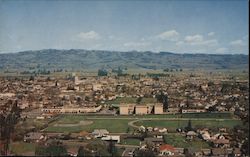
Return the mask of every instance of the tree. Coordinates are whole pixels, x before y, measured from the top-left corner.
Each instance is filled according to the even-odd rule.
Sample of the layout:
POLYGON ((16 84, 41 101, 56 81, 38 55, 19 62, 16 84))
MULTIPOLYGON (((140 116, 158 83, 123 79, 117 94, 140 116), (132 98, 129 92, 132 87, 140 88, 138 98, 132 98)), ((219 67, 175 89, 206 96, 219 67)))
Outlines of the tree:
POLYGON ((80 157, 84 157, 85 155, 85 154, 83 146, 80 146, 78 150, 78 152, 77 156, 80 157))
POLYGON ((149 149, 144 150, 142 149, 135 152, 135 157, 155 157, 155 155, 153 151, 149 149))
POLYGON ((34 79, 36 78, 32 75, 33 76, 30 76, 29 80, 32 81, 36 80, 34 79))
POLYGON ((168 96, 166 95, 161 91, 160 94, 156 95, 156 98, 158 102, 163 103, 163 107, 164 113, 168 108, 168 96))
POLYGON ((249 156, 249 141, 247 140, 245 140, 241 148, 242 153, 247 156, 249 156))
POLYGON ((9 145, 11 138, 11 136, 14 131, 15 125, 17 124, 20 117, 21 110, 17 105, 17 100, 13 102, 14 101, 10 101, 12 100, 8 101, 6 105, 12 105, 10 112, 5 115, 1 114, 0 118, 1 124, 0 122, 1 127, 0 128, 1 130, 0 135, 0 139, 3 143, 2 142, 3 148, 3 150, 1 150, 1 155, 7 155, 7 153, 9 149, 9 145))
POLYGON ((166 72, 169 72, 169 68, 167 68, 162 71, 166 72))
POLYGON ((142 99, 142 97, 138 97, 136 100, 136 103, 139 104, 141 103, 142 99))
POLYGON ((130 127, 127 127, 126 133, 129 133, 130 131, 130 127))
POLYGON ((108 74, 107 70, 103 69, 99 69, 98 72, 98 76, 107 76, 108 74))
POLYGON ((116 149, 114 141, 111 139, 109 142, 108 152, 110 153, 112 157, 114 157, 117 150, 116 149))
POLYGON ((184 150, 184 153, 185 157, 192 157, 192 155, 186 147, 184 150))
POLYGON ((194 130, 192 126, 191 119, 190 121, 189 119, 188 124, 185 128, 185 129, 188 133, 188 131, 193 131, 194 130))
POLYGON ((36 147, 35 151, 35 155, 38 156, 66 156, 67 154, 67 149, 62 145, 58 142, 54 141, 52 143, 47 146, 40 146, 36 147))

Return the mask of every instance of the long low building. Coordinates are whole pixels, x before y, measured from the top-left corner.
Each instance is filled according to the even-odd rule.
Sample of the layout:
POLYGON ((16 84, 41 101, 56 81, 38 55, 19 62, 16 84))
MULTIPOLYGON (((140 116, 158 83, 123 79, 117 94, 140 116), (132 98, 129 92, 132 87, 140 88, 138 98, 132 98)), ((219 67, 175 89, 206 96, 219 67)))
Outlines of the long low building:
POLYGON ((44 113, 71 113, 75 114, 82 113, 95 113, 100 111, 102 107, 101 104, 100 106, 94 107, 80 107, 76 108, 70 107, 65 107, 49 108, 43 108, 42 111, 44 113))
POLYGON ((147 104, 143 105, 139 104, 141 105, 135 104, 120 104, 119 108, 120 114, 121 115, 126 115, 135 114, 139 115, 148 114, 163 114, 163 105, 160 103, 156 103, 154 104, 147 104))

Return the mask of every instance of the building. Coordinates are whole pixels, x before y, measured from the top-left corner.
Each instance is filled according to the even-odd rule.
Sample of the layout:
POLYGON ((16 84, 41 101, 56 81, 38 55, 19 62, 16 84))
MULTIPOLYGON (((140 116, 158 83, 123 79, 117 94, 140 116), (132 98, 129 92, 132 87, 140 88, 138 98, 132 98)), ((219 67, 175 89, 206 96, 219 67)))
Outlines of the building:
POLYGON ((118 143, 120 143, 120 136, 118 135, 107 135, 109 136, 102 137, 101 140, 108 141, 114 141, 118 143))
POLYGON ((159 103, 160 104, 155 104, 154 107, 154 114, 163 114, 163 105, 159 103))
POLYGON ((95 113, 100 111, 102 107, 101 104, 100 106, 94 107, 75 107, 77 108, 71 107, 64 107, 48 108, 43 108, 42 111, 44 113, 55 113, 57 114, 64 113, 62 114, 67 113, 75 114, 82 113, 95 113))
POLYGON ((182 113, 200 113, 207 112, 205 109, 182 109, 182 113))
POLYGON ((194 139, 197 135, 197 133, 193 131, 188 131, 186 135, 186 138, 190 140, 194 139))
POLYGON ((92 133, 92 134, 95 138, 102 137, 106 137, 108 133, 109 135, 109 132, 105 129, 95 129, 92 133))
POLYGON ((143 115, 144 114, 148 114, 148 106, 144 105, 137 105, 135 108, 135 114, 143 115))
POLYGON ((136 104, 120 104, 120 108, 119 106, 120 110, 120 115, 126 115, 133 114, 135 109, 136 104))
POLYGON ((119 108, 120 110, 120 115, 127 115, 134 114, 134 113, 138 115, 151 114, 151 113, 156 114, 163 114, 163 105, 159 103, 155 103, 157 104, 148 104, 144 105, 132 104, 120 104, 119 108), (152 112, 153 111, 155 112, 152 112))
POLYGON ((159 151, 160 151, 159 156, 173 156, 175 153, 175 148, 172 146, 167 144, 163 144, 165 145, 160 146, 159 151))
POLYGON ((43 133, 35 132, 31 132, 27 134, 24 136, 24 142, 38 142, 42 140, 45 140, 46 138, 46 137, 43 133))

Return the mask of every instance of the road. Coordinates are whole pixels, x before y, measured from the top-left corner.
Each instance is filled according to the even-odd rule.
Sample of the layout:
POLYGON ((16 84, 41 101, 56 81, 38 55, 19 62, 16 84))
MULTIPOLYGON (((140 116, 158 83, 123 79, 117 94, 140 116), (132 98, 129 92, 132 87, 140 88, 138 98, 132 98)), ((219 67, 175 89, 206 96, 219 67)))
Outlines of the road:
POLYGON ((132 153, 134 152, 135 148, 126 148, 122 154, 122 157, 132 157, 133 156, 132 153))

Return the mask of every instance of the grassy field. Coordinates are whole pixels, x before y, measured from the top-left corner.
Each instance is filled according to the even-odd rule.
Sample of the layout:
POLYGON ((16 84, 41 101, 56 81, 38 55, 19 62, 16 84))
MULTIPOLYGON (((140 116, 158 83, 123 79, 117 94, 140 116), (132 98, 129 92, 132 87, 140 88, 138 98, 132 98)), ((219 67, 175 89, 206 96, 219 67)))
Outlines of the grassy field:
MULTIPOLYGON (((101 116, 95 115, 91 116, 85 115, 62 115, 59 119, 49 125, 44 131, 49 132, 75 132, 86 131, 91 132, 95 129, 106 129, 110 132, 115 133, 123 133, 127 132, 128 127, 128 122, 135 120, 139 118, 152 118, 152 120, 142 120, 135 123, 135 125, 139 126, 144 125, 142 126, 161 127, 165 127, 171 130, 175 130, 176 128, 183 127, 187 126, 188 121, 187 119, 183 120, 164 120, 160 118, 174 118, 181 117, 180 115, 156 115, 132 116, 134 115, 128 116, 101 116), (55 126, 55 124, 76 124, 85 120, 94 122, 90 125, 70 126, 55 126), (94 119, 98 117, 100 119, 94 119), (122 118, 124 119, 117 119, 122 118)), ((231 119, 232 115, 229 113, 214 113, 212 114, 199 113, 195 114, 182 114, 182 119, 183 118, 191 118, 193 127, 227 127, 231 128, 236 125, 242 125, 242 121, 231 119), (222 121, 215 120, 211 120, 211 118, 216 118, 222 121), (199 118, 204 118, 200 120, 197 120, 199 118), (192 120, 194 117, 196 120, 192 120), (221 120, 226 118, 227 120, 221 120), (205 118, 210 118, 206 120, 205 118)))
POLYGON ((140 145, 140 140, 138 139, 123 139, 121 142, 121 144, 128 145, 140 145))
POLYGON ((169 144, 175 147, 186 148, 201 149, 210 148, 209 144, 204 141, 203 141, 199 139, 195 139, 192 141, 187 141, 185 137, 181 135, 171 134, 169 134, 164 136, 164 141, 168 144, 169 144))
POLYGON ((24 153, 30 152, 34 152, 35 150, 36 144, 32 143, 19 142, 15 142, 10 144, 10 148, 11 152, 12 152, 17 155, 20 155, 24 153))
POLYGON ((233 119, 234 115, 232 113, 226 112, 224 113, 191 113, 175 114, 171 114, 153 115, 115 115, 117 116, 109 115, 75 115, 71 116, 67 115, 62 116, 64 117, 66 116, 67 118, 63 120, 65 123, 70 122, 68 123, 72 123, 76 120, 78 122, 74 122, 76 123, 80 122, 76 119, 87 118, 206 118, 223 119, 233 119))
POLYGON ((89 125, 83 126, 74 126, 70 127, 66 126, 64 127, 60 126, 60 127, 54 125, 58 123, 63 124, 69 124, 70 120, 72 124, 77 123, 80 121, 84 120, 86 118, 83 116, 65 116, 57 121, 50 124, 44 131, 49 132, 75 132, 86 131, 91 132, 95 129, 106 129, 110 132, 114 132, 119 133, 126 132, 128 127, 128 122, 132 120, 122 119, 115 119, 109 120, 111 119, 106 119, 90 120, 94 122, 93 123, 89 125))
MULTIPOLYGON (((187 126, 188 122, 188 120, 151 120, 143 120, 135 123, 135 125, 140 126, 142 125, 147 127, 151 126, 152 127, 164 127, 169 129, 170 130, 174 130, 177 128, 179 128, 187 126)), ((191 123, 193 127, 209 127, 207 128, 222 127, 231 128, 237 125, 242 125, 242 122, 238 120, 201 120, 192 120, 191 123)))

